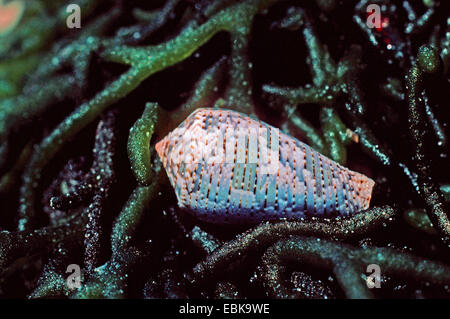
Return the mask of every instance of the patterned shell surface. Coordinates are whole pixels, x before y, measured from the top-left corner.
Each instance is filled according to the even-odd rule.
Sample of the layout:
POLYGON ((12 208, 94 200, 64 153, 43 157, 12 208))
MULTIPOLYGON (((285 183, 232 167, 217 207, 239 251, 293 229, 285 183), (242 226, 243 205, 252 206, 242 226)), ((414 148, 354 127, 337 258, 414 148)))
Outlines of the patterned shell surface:
POLYGON ((212 223, 255 223, 265 220, 272 220, 284 218, 293 219, 309 215, 319 216, 340 215, 347 215, 369 207, 374 181, 364 175, 346 168, 315 151, 307 145, 281 132, 276 128, 237 112, 223 109, 198 109, 156 145, 156 149, 162 161, 177 197, 179 206, 187 208, 199 218, 212 223))

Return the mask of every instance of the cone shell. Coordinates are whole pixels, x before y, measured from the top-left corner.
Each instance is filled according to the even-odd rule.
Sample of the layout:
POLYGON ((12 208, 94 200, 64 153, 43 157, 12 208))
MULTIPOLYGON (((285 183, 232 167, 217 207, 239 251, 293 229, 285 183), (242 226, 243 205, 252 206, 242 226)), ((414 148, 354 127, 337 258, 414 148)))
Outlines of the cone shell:
POLYGON ((322 216, 337 215, 347 215, 369 207, 374 181, 364 175, 346 168, 315 151, 307 145, 281 132, 276 128, 237 112, 223 109, 198 109, 156 145, 156 149, 162 161, 177 197, 179 206, 187 208, 199 218, 212 223, 256 223, 261 221, 285 218, 291 219, 300 218, 306 215, 322 216))

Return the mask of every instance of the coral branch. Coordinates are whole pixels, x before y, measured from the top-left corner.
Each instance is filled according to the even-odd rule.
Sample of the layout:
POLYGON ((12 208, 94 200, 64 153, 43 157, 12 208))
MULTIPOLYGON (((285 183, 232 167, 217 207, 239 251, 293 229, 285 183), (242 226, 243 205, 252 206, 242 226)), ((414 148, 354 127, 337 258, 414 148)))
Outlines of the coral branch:
POLYGON ((377 264, 383 272, 405 278, 419 279, 423 281, 429 281, 442 285, 450 283, 450 267, 439 263, 425 260, 388 248, 367 247, 359 249, 348 245, 343 245, 327 240, 303 237, 292 237, 294 238, 280 240, 266 251, 262 259, 261 271, 266 292, 272 297, 284 298, 290 296, 287 288, 280 285, 281 280, 279 271, 280 265, 290 262, 299 262, 333 271, 347 298, 371 298, 372 294, 366 286, 366 281, 362 278, 368 265, 377 264))
POLYGON ((132 170, 139 184, 143 186, 149 185, 153 176, 153 173, 151 164, 150 141, 158 119, 158 103, 147 103, 141 118, 139 118, 131 128, 128 141, 128 155, 132 170))
POLYGON ((332 219, 314 218, 296 222, 284 222, 272 224, 267 222, 238 236, 233 240, 218 248, 203 261, 195 266, 192 279, 196 281, 202 281, 226 267, 232 261, 249 251, 259 250, 263 249, 281 238, 296 234, 321 236, 333 238, 347 238, 363 234, 369 232, 377 227, 387 223, 393 219, 394 213, 392 208, 385 206, 371 209, 367 211, 363 211, 349 218, 336 217, 332 219))
POLYGON ((424 74, 434 74, 438 72, 440 68, 440 59, 438 54, 433 48, 426 46, 421 46, 417 56, 417 63, 413 65, 408 74, 407 83, 407 93, 409 109, 408 118, 410 135, 415 145, 415 150, 414 159, 418 171, 420 192, 427 207, 427 212, 430 219, 434 226, 441 235, 443 241, 450 243, 450 211, 448 205, 444 200, 438 185, 432 181, 431 176, 430 160, 426 154, 426 141, 425 136, 428 131, 424 126, 425 121, 422 108, 420 105, 420 95, 424 74))

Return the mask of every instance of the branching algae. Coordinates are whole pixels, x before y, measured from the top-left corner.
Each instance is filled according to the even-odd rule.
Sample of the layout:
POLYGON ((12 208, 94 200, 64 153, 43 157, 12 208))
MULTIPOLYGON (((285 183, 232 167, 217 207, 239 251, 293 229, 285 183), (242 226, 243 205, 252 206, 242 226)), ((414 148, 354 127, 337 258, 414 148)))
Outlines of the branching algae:
POLYGON ((450 18, 443 8, 444 1, 370 1, 381 8, 380 27, 372 28, 366 22, 368 1, 279 1, 275 0, 159 1, 72 0, 81 8, 81 29, 67 28, 67 1, 13 1, 0 2, 0 297, 41 298, 262 298, 448 298, 450 294, 450 233, 449 108, 450 18), (283 218, 251 225, 232 224, 227 226, 199 220, 177 206, 175 196, 154 146, 196 109, 212 107, 230 109, 264 121, 303 142, 342 165, 371 177, 375 183, 370 207, 346 216, 305 216, 294 219, 283 218), (67 266, 75 264, 82 269, 79 288, 67 285, 67 266), (367 266, 376 264, 381 270, 380 288, 369 289, 367 266))

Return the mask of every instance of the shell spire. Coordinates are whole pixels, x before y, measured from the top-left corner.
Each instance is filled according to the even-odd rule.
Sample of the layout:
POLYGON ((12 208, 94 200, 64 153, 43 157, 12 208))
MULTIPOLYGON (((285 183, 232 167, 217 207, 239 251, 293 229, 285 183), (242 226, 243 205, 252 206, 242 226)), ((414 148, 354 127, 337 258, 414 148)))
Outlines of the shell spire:
POLYGON ((237 112, 223 109, 205 109, 196 109, 183 123, 156 144, 156 150, 162 161, 177 197, 179 206, 187 208, 200 219, 215 223, 255 223, 265 220, 301 218, 306 215, 327 216, 334 214, 347 215, 369 207, 374 181, 363 174, 349 170, 314 150, 304 143, 281 132, 276 128, 237 112))

